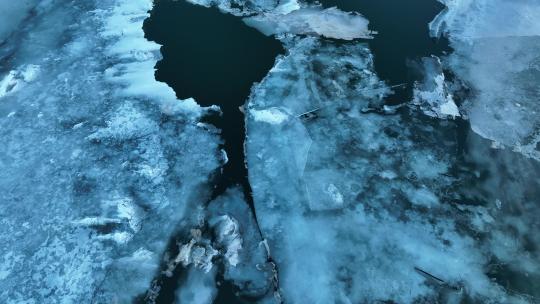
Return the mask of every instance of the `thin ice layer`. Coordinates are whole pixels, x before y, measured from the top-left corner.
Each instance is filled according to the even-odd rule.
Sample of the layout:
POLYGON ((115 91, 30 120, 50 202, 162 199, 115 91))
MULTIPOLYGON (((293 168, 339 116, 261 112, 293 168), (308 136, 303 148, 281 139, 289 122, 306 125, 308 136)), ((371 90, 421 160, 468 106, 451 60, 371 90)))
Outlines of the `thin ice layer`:
POLYGON ((200 107, 192 100, 179 101, 170 87, 154 80, 154 66, 159 57, 159 46, 145 40, 142 25, 153 2, 144 0, 85 1, 74 5, 70 1, 56 0, 42 3, 41 8, 3 47, 14 50, 9 57, 3 58, 0 80, 0 200, 2 204, 0 211, 0 297, 3 303, 126 303, 149 288, 169 239, 182 219, 189 218, 194 208, 203 202, 208 190, 205 185, 210 174, 220 166, 217 135, 197 126, 198 118, 208 110, 200 107))
POLYGON ((432 35, 448 34, 455 52, 446 60, 446 64, 472 89, 472 93, 464 107, 470 119, 473 130, 478 134, 533 158, 540 159, 538 144, 540 140, 540 103, 540 91, 537 86, 540 80, 540 2, 534 0, 514 1, 509 0, 485 1, 440 1, 448 7, 430 24, 432 35))
MULTIPOLYGON (((533 214, 516 221, 514 208, 525 204, 537 212, 534 201, 537 196, 528 192, 529 186, 512 187, 517 196, 505 200, 506 209, 497 209, 496 198, 501 194, 492 192, 478 196, 471 195, 479 186, 489 188, 471 167, 466 167, 452 151, 456 151, 458 127, 455 122, 433 119, 409 108, 379 113, 368 110, 379 104, 389 91, 373 72, 372 55, 365 44, 345 44, 338 46, 312 38, 287 40, 288 55, 280 59, 265 79, 255 87, 247 108, 248 137, 246 147, 249 172, 259 224, 279 270, 280 293, 286 303, 361 303, 386 302, 409 303, 430 302, 454 303, 468 299, 474 302, 530 303, 533 296, 537 296, 534 286, 523 287, 531 277, 539 278, 538 262, 533 259, 524 260, 511 269, 491 267, 497 256, 505 256, 507 263, 512 253, 539 256, 537 247, 526 249, 529 237, 527 230, 519 230, 512 252, 505 240, 516 232, 509 225, 536 225, 533 214), (528 269, 527 275, 514 276, 516 269, 528 269), (507 287, 508 279, 516 289, 507 287)), ((477 167, 493 174, 498 159, 491 157, 477 167)), ((528 169, 534 184, 539 180, 535 169, 528 169)), ((527 160, 519 157, 516 161, 527 167, 527 160)))

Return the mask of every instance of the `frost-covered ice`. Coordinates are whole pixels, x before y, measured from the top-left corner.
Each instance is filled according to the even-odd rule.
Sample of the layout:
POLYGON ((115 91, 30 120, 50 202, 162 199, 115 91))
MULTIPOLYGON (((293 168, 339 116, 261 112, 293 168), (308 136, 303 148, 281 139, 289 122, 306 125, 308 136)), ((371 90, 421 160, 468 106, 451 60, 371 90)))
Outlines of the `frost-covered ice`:
POLYGON ((489 144, 476 137, 471 137, 471 146, 478 150, 469 155, 469 161, 486 174, 498 171, 503 162, 516 162, 519 167, 506 173, 513 177, 523 170, 529 179, 508 185, 493 185, 505 181, 504 177, 486 180, 463 168, 463 162, 451 152, 458 149, 456 124, 452 121, 427 118, 414 108, 401 108, 394 114, 377 114, 366 110, 380 104, 389 90, 374 74, 371 54, 366 45, 356 43, 337 46, 315 38, 286 39, 288 54, 280 59, 266 78, 254 88, 247 110, 247 157, 258 222, 279 270, 280 291, 285 303, 369 303, 389 301, 399 303, 456 303, 467 300, 478 303, 531 303, 538 294, 539 263, 537 246, 529 247, 530 233, 538 227, 538 163, 505 151, 489 150, 489 144), (260 112, 277 110, 288 115, 278 124, 259 119, 260 112), (510 198, 504 189, 512 189, 510 198), (531 212, 524 214, 522 207, 531 212))
POLYGON ((255 121, 265 122, 271 124, 280 124, 287 120, 289 115, 285 112, 281 111, 280 109, 274 108, 268 108, 270 109, 259 110, 251 109, 250 112, 251 115, 255 121))
MULTIPOLYGON (((209 189, 206 185, 209 175, 220 166, 219 139, 217 135, 197 125, 198 118, 208 110, 200 107, 192 100, 179 101, 170 87, 154 80, 154 64, 159 58, 159 45, 146 41, 141 25, 153 3, 149 0, 124 0, 86 1, 75 4, 61 0, 43 1, 2 46, 0 78, 0 200, 2 204, 0 211, 0 303, 126 303, 147 290, 157 271, 168 241, 181 220, 190 217, 191 210, 203 203, 209 189)), ((13 30, 17 21, 2 19, 2 30, 7 29, 5 21, 13 30)), ((8 7, 19 10, 28 7, 13 5, 13 0, 8 7)))
POLYGON ((447 7, 433 21, 430 26, 432 31, 437 34, 447 31, 452 35, 452 38, 462 40, 473 40, 485 38, 500 38, 520 36, 525 37, 540 35, 540 25, 538 21, 540 18, 540 3, 535 0, 523 0, 519 1, 501 0, 439 0, 447 7))
POLYGON ((433 36, 446 33, 449 37, 455 52, 446 60, 446 64, 472 89, 472 95, 464 105, 473 130, 482 136, 533 158, 540 159, 538 147, 540 140, 540 91, 539 87, 540 77, 540 8, 540 2, 533 0, 516 1, 508 0, 480 0, 476 1, 462 0, 441 0, 447 7, 430 25, 433 36))

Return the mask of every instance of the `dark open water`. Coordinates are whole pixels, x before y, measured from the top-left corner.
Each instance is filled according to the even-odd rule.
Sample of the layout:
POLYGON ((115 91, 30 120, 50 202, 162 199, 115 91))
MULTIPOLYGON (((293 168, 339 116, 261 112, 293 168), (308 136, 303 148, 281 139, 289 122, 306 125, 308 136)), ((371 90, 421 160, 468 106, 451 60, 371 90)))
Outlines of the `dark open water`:
MULTIPOLYGON (((263 35, 254 29, 244 25, 240 18, 220 13, 217 9, 191 5, 184 1, 156 0, 150 18, 145 21, 144 30, 148 39, 163 45, 161 51, 164 59, 157 63, 156 79, 166 83, 173 88, 180 99, 192 97, 203 106, 218 104, 224 113, 221 117, 211 117, 207 120, 220 129, 229 161, 215 181, 214 198, 230 187, 239 184, 244 190, 248 203, 252 207, 251 191, 244 162, 243 144, 245 135, 244 117, 239 108, 247 99, 253 84, 262 80, 273 65, 277 55, 285 51, 277 40, 263 35)), ((449 49, 447 41, 430 39, 427 25, 443 7, 435 0, 325 0, 320 3, 326 7, 336 6, 342 10, 360 12, 370 20, 370 28, 379 32, 375 39, 368 41, 375 58, 375 68, 378 75, 390 85, 406 84, 387 99, 387 104, 395 104, 409 101, 412 95, 412 83, 422 76, 411 73, 410 63, 422 57, 442 54, 449 49)), ((177 270, 173 278, 156 277, 162 289, 157 303, 174 303, 174 293, 182 276, 181 270, 177 270)), ((247 299, 235 297, 233 288, 227 284, 222 284, 216 302, 226 304, 249 303, 247 299)), ((173 238, 170 248, 173 254, 176 246, 173 238)))
POLYGON ((192 97, 202 106, 219 105, 223 113, 222 117, 210 117, 209 121, 219 128, 225 141, 224 148, 228 155, 229 161, 223 169, 223 174, 216 180, 217 186, 214 196, 221 194, 229 187, 239 184, 247 190, 249 186, 246 179, 247 171, 244 164, 243 149, 244 133, 244 117, 239 108, 247 100, 253 83, 261 81, 274 64, 276 56, 284 51, 279 41, 261 34, 255 29, 245 26, 241 19, 230 15, 220 13, 217 9, 193 5, 183 1, 159 1, 155 6, 150 17, 145 23, 145 30, 147 38, 163 45, 162 49, 163 59, 157 65, 156 79, 166 83, 173 88, 180 99, 192 97))

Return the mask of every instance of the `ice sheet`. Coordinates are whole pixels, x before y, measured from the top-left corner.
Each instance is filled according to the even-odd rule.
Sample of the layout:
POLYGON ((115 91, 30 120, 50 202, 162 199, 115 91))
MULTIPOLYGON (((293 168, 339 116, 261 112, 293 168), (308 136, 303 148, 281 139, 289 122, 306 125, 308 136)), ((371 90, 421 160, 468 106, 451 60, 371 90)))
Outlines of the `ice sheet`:
POLYGON ((219 136, 197 125, 199 118, 210 109, 202 109, 192 100, 178 101, 172 89, 154 80, 154 64, 160 58, 159 45, 147 41, 142 30, 142 23, 152 5, 150 0, 87 1, 74 5, 62 0, 42 1, 39 9, 16 30, 1 48, 13 51, 2 62, 0 73, 0 200, 0 223, 3 228, 0 234, 0 298, 3 303, 126 303, 147 290, 159 266, 168 241, 182 220, 190 217, 191 211, 204 202, 209 189, 206 184, 210 175, 220 166, 219 136))

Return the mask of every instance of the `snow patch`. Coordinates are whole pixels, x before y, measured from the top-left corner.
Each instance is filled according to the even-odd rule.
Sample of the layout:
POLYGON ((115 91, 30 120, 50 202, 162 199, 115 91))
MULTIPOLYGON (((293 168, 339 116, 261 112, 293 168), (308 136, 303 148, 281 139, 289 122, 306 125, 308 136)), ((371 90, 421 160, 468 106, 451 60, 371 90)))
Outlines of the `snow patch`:
POLYGON ((288 120, 288 114, 277 108, 268 108, 270 109, 260 110, 250 109, 250 113, 255 120, 260 122, 264 122, 270 124, 278 125, 288 120))

